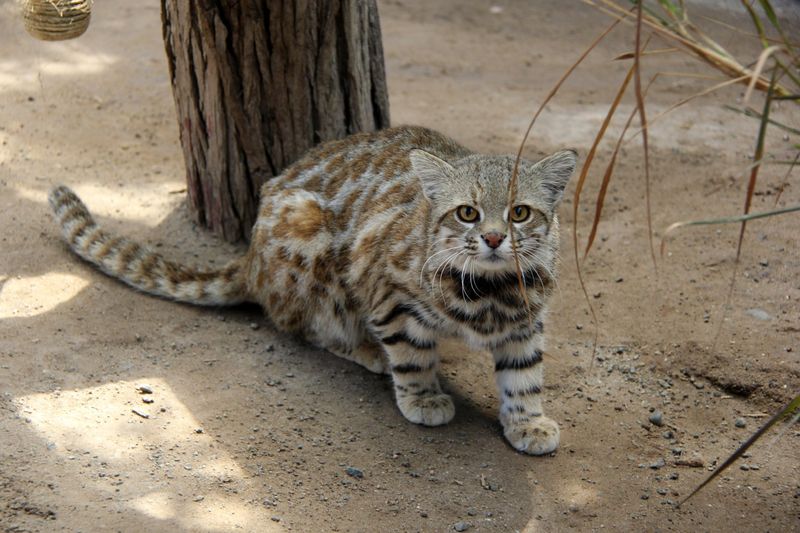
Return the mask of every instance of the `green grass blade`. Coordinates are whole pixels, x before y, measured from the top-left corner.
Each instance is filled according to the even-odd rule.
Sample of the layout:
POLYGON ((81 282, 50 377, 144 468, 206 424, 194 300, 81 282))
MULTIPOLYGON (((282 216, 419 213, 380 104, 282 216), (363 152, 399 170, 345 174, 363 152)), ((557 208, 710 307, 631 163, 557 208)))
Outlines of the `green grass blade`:
POLYGON ((767 18, 780 35, 782 41, 791 55, 797 60, 796 53, 790 41, 784 32, 782 27, 779 22, 778 18, 769 0, 759 0, 759 3, 767 18))
MULTIPOLYGON (((739 113, 752 118, 763 119, 763 114, 749 108, 740 108, 724 103, 723 108, 739 113)), ((781 123, 773 119, 768 119, 769 124, 773 125, 783 130, 796 135, 800 135, 800 130, 781 123)))
POLYGON ((687 501, 720 474, 729 467, 767 431, 778 422, 789 416, 795 411, 800 409, 800 394, 799 394, 760 428, 744 443, 736 450, 713 472, 697 487, 685 498, 676 505, 679 507, 687 501))
MULTIPOLYGON (((768 124, 776 80, 777 70, 773 70, 769 88, 765 101, 758 133, 757 142, 753 160, 758 163, 752 168, 749 179, 745 201, 744 214, 748 214, 750 209, 760 167, 760 163, 763 158, 765 138, 768 124)), ((742 223, 737 245, 736 262, 740 259, 742 245, 747 222, 745 219, 742 223)))
POLYGON ((664 232, 662 236, 661 247, 661 255, 664 255, 667 240, 671 233, 680 228, 692 226, 709 225, 736 223, 746 222, 752 220, 769 217, 800 211, 800 205, 762 212, 710 219, 686 221, 682 221, 671 224, 664 232))

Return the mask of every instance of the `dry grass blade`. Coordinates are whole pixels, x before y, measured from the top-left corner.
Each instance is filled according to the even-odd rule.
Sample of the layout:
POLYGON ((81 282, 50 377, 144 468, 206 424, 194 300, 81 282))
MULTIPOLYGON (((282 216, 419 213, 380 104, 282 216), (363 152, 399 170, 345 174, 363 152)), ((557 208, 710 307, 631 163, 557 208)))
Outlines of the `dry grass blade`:
MULTIPOLYGON (((747 76, 743 76, 738 78, 730 79, 710 87, 704 90, 689 96, 673 104, 666 109, 662 111, 650 120, 648 126, 650 127, 666 115, 681 106, 695 99, 712 93, 723 88, 737 83, 749 77, 747 76)), ((641 128, 634 132, 625 143, 634 138, 644 130, 641 128)))
MULTIPOLYGON (((615 166, 618 154, 623 142, 626 133, 629 128, 638 109, 634 108, 631 112, 613 150, 611 159, 606 169, 597 198, 592 226, 584 253, 584 259, 586 259, 595 239, 601 216, 605 198, 615 166)), ((658 72, 650 81, 644 92, 645 98, 649 89, 660 75, 658 72)))
POLYGON ((800 211, 800 206, 792 206, 763 212, 719 218, 676 222, 672 224, 664 231, 661 242, 660 251, 662 258, 665 254, 667 241, 669 236, 676 230, 683 227, 703 225, 710 225, 734 223, 738 223, 800 211))
MULTIPOLYGON (((672 53, 680 51, 680 48, 671 47, 673 48, 658 49, 647 51, 640 54, 642 56, 648 56, 672 53)), ((617 56, 612 59, 615 61, 633 59, 635 55, 635 52, 627 52, 617 56)))
MULTIPOLYGON (((510 212, 513 205, 516 192, 519 166, 524 148, 531 131, 536 121, 547 105, 555 95, 566 80, 591 52, 625 17, 621 17, 616 20, 593 41, 584 51, 578 59, 562 76, 550 92, 537 110, 530 122, 521 142, 514 164, 509 185, 508 207, 510 212)), ((509 220, 508 232, 511 237, 511 242, 517 275, 519 288, 525 301, 526 307, 529 306, 525 289, 524 280, 517 250, 516 239, 509 220)), ((579 271, 579 276, 587 302, 590 300, 579 271)), ((591 312, 594 318, 594 311, 589 302, 591 312)))
MULTIPOLYGON (((674 28, 651 16, 642 16, 642 23, 660 35, 681 45, 684 49, 730 77, 752 76, 752 71, 742 65, 728 55, 718 52, 706 45, 700 43, 684 33, 680 33, 674 28)), ((597 0, 601 5, 585 0, 584 2, 593 6, 603 12, 619 19, 628 14, 627 10, 620 6, 613 0, 597 0)), ((755 88, 766 92, 769 86, 769 80, 760 75, 756 82, 755 88)), ((777 84, 774 89, 775 94, 779 96, 785 96, 790 94, 789 90, 777 84)), ((721 48, 717 44, 714 48, 721 48)))
MULTIPOLYGON (((748 85, 743 101, 743 105, 746 107, 758 80, 761 79, 761 73, 763 70, 767 60, 771 55, 778 51, 783 49, 783 47, 779 45, 775 45, 766 48, 761 52, 751 75, 751 80, 748 85)), ((774 83, 769 86, 774 86, 774 83)))
POLYGON ((795 411, 800 409, 800 395, 797 396, 760 428, 744 443, 736 450, 713 472, 697 487, 685 498, 676 505, 679 507, 702 489, 715 478, 729 467, 767 431, 778 422, 789 416, 795 411))
POLYGON ((643 19, 643 2, 640 0, 637 4, 637 20, 635 36, 635 54, 633 67, 634 73, 634 84, 638 114, 642 131, 642 137, 645 165, 645 188, 646 210, 648 233, 648 240, 652 259, 654 267, 656 267, 656 259, 653 242, 651 200, 650 181, 649 168, 650 170, 647 124, 646 112, 645 108, 641 82, 641 67, 640 54, 642 50, 641 41, 641 35, 643 19))

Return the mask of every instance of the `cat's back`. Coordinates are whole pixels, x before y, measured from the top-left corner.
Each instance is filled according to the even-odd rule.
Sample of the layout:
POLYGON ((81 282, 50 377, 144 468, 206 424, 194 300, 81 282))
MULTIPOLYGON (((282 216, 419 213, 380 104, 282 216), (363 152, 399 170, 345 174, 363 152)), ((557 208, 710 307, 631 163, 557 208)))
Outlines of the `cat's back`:
POLYGON ((262 190, 262 194, 269 194, 281 189, 297 188, 318 194, 334 209, 340 210, 353 203, 362 195, 371 196, 381 187, 385 192, 402 187, 404 183, 417 188, 416 180, 411 180, 409 175, 410 165, 408 154, 413 148, 422 149, 446 160, 463 157, 472 153, 448 137, 431 129, 415 126, 401 126, 373 132, 355 134, 340 140, 324 143, 310 150, 299 160, 290 166, 279 176, 267 183, 262 190))

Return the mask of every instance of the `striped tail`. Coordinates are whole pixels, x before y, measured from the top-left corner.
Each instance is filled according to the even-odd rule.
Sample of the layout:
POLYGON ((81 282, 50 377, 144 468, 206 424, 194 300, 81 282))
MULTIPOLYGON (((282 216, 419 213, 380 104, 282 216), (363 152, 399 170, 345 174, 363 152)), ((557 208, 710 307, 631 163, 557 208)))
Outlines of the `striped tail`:
POLYGON ((169 261, 159 254, 148 248, 123 237, 113 236, 98 226, 84 204, 73 191, 64 186, 59 186, 50 191, 49 200, 56 219, 68 244, 77 255, 100 268, 103 272, 147 293, 179 301, 200 305, 234 305, 248 300, 246 285, 245 257, 232 261, 220 270, 198 270, 169 261))

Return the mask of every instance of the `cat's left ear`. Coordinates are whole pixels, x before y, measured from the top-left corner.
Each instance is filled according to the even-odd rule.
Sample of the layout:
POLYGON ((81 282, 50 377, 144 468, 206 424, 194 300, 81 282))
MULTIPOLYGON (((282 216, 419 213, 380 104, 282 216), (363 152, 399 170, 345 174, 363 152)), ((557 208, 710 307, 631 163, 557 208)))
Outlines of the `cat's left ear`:
POLYGON ((576 167, 578 155, 575 150, 570 149, 557 152, 541 160, 534 165, 532 169, 540 179, 546 191, 549 193, 551 202, 556 205, 560 202, 565 188, 576 167))
POLYGON ((447 162, 428 152, 418 149, 414 149, 410 151, 409 156, 413 171, 419 178, 421 182, 424 194, 429 201, 434 201, 443 195, 445 186, 453 174, 454 168, 447 162))

